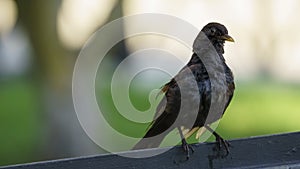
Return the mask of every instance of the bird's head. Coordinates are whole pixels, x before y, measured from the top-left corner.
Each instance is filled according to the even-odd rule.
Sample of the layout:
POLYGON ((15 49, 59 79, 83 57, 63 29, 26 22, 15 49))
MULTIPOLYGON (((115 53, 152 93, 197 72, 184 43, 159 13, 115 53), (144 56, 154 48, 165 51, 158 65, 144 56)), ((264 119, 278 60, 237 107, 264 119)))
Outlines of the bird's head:
POLYGON ((200 31, 204 33, 211 42, 219 54, 220 53, 224 54, 224 45, 225 41, 234 42, 234 39, 230 36, 228 35, 228 31, 225 26, 219 23, 213 22, 212 23, 208 23, 205 27, 204 25, 203 29, 200 31))

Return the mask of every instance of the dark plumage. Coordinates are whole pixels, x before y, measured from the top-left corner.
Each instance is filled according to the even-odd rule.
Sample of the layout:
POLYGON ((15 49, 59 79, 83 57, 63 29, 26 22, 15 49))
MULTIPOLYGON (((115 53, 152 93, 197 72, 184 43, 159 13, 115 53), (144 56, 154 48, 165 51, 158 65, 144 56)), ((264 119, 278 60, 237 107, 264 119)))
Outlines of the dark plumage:
POLYGON ((234 79, 231 70, 227 65, 223 56, 224 52, 224 48, 223 48, 225 41, 234 41, 228 34, 228 32, 225 26, 218 23, 209 23, 204 27, 196 38, 193 45, 193 53, 192 57, 185 67, 182 68, 176 76, 163 86, 162 92, 166 94, 158 106, 155 117, 143 139, 136 144, 132 149, 137 149, 158 147, 162 140, 169 132, 175 128, 178 128, 181 136, 184 150, 188 153, 189 149, 184 137, 188 137, 193 133, 197 131, 200 127, 204 127, 214 134, 220 146, 223 144, 228 152, 228 144, 216 133, 207 126, 210 124, 221 118, 230 102, 234 92, 234 79), (188 129, 189 132, 184 134, 182 130, 183 128, 188 129))

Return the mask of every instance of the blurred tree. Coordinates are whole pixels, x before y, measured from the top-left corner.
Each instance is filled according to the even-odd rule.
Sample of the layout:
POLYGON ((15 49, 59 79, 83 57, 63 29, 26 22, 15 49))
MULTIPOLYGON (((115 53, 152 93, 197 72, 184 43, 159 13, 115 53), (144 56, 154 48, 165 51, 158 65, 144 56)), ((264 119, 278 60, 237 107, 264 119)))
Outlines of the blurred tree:
MULTIPOLYGON (((18 25, 24 28, 28 34, 33 47, 34 59, 35 64, 32 70, 34 75, 34 79, 37 83, 37 89, 41 91, 41 114, 44 126, 41 126, 42 137, 45 137, 45 145, 42 145, 42 156, 39 155, 39 158, 57 158, 95 153, 99 153, 99 149, 87 136, 81 128, 73 108, 71 88, 73 66, 76 58, 74 56, 78 52, 71 51, 67 51, 61 44, 58 38, 57 29, 57 16, 58 10, 61 4, 61 0, 44 1, 36 0, 16 0, 19 16, 18 21, 18 25)), ((115 46, 110 52, 109 56, 111 56, 114 63, 118 63, 124 59, 127 55, 126 47, 123 40, 115 46)), ((122 6, 123 2, 120 0, 115 5, 107 22, 109 22, 123 16, 122 6)), ((121 28, 122 32, 123 34, 123 28, 121 28)))
MULTIPOLYGON (((118 63, 122 61, 124 58, 128 56, 128 53, 124 40, 123 40, 114 47, 110 52, 110 54, 113 58, 114 62, 118 63)), ((123 7, 124 3, 123 0, 118 0, 110 15, 110 17, 107 22, 108 23, 116 19, 123 17, 123 7)), ((121 32, 120 33, 124 35, 124 25, 121 29, 120 27, 121 32)))
POLYGON ((37 81, 38 90, 41 90, 41 103, 42 110, 41 114, 44 126, 40 126, 42 134, 45 140, 40 140, 45 142, 45 145, 42 145, 42 157, 38 158, 56 158, 95 153, 99 150, 86 135, 80 126, 73 108, 71 88, 73 66, 75 62, 75 58, 72 52, 65 50, 59 42, 57 34, 57 14, 61 1, 59 0, 46 1, 34 0, 16 0, 19 16, 17 24, 26 29, 33 47, 34 57, 34 65, 33 72, 35 81, 37 81))

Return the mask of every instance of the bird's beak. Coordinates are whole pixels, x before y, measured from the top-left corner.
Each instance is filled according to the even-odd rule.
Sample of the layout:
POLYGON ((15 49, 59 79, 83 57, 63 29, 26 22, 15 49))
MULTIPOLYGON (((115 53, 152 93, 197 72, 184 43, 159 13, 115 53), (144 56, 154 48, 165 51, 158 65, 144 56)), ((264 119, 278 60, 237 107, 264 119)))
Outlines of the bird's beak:
POLYGON ((231 42, 235 42, 233 38, 231 36, 227 35, 224 35, 220 37, 221 39, 227 41, 231 42))

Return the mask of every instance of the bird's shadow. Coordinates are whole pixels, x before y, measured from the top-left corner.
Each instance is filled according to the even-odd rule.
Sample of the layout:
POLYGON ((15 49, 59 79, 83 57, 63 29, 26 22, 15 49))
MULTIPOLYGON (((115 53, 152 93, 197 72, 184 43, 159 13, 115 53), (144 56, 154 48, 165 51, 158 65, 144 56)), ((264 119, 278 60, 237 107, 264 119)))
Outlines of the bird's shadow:
POLYGON ((231 158, 232 159, 231 155, 226 150, 222 149, 221 149, 216 145, 217 146, 213 147, 212 154, 207 155, 208 162, 209 166, 209 169, 213 169, 214 167, 214 161, 217 160, 228 158, 231 158))
MULTIPOLYGON (((216 161, 228 158, 232 158, 230 154, 227 154, 226 150, 222 149, 218 149, 220 148, 216 145, 217 146, 212 147, 211 151, 208 152, 211 152, 207 155, 208 163, 208 167, 209 169, 213 169, 215 167, 214 164, 216 161)), ((189 158, 187 158, 187 156, 183 149, 176 149, 176 150, 173 157, 173 163, 177 165, 183 165, 187 163, 188 162, 193 159, 193 154, 194 152, 191 153, 189 158)), ((198 149, 194 150, 197 151, 197 150, 198 149)))
POLYGON ((179 165, 189 161, 190 159, 191 158, 192 158, 194 151, 193 145, 190 144, 189 147, 191 151, 190 152, 188 157, 187 153, 183 150, 185 149, 180 149, 178 150, 177 148, 176 152, 173 157, 173 163, 177 165, 179 165))

